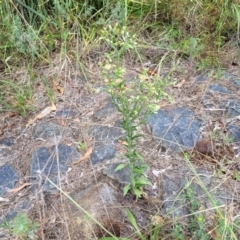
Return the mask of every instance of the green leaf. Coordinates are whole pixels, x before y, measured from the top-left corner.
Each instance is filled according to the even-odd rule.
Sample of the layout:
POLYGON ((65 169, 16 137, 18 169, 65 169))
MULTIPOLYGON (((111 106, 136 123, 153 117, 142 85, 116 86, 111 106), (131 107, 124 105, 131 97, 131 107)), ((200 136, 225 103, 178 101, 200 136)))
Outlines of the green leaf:
POLYGON ((123 194, 124 196, 128 193, 131 188, 131 185, 129 184, 127 185, 123 188, 123 194))
POLYGON ((137 180, 136 181, 136 185, 152 185, 151 182, 144 177, 142 177, 137 180))
POLYGON ((136 232, 140 232, 140 230, 137 225, 137 223, 133 215, 129 209, 126 209, 128 218, 130 222, 135 229, 136 230, 138 231, 136 232))
POLYGON ((191 47, 194 48, 195 48, 197 44, 197 40, 195 38, 191 37, 190 39, 191 47))
POLYGON ((134 167, 133 169, 133 173, 135 173, 141 175, 144 173, 145 169, 145 168, 134 167))
POLYGON ((140 230, 137 225, 137 223, 133 215, 129 209, 126 209, 128 218, 130 222, 135 229, 138 236, 143 240, 147 239, 142 235, 142 233, 140 231, 140 230))
POLYGON ((204 44, 200 44, 196 49, 198 51, 200 51, 204 49, 205 47, 205 45, 204 44))
POLYGON ((126 167, 128 164, 122 164, 118 165, 116 169, 113 171, 115 172, 120 170, 126 167))
POLYGON ((142 156, 142 155, 136 152, 136 156, 142 161, 144 161, 144 160, 142 156))
POLYGON ((134 190, 133 188, 133 193, 136 197, 137 195, 137 198, 140 198, 142 194, 142 190, 138 189, 140 188, 135 188, 134 190))
POLYGON ((133 175, 132 174, 131 178, 130 182, 131 180, 131 184, 130 184, 132 188, 135 188, 135 179, 133 175))
POLYGON ((142 134, 137 134, 133 136, 132 135, 132 139, 136 139, 137 138, 145 136, 142 134))

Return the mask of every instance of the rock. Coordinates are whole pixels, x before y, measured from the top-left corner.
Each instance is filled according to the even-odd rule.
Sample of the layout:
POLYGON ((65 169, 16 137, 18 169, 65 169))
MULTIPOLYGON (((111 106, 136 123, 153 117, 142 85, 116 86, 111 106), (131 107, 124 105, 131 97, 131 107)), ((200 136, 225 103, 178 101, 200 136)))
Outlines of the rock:
POLYGON ((202 125, 202 121, 198 119, 195 119, 193 112, 187 108, 178 108, 173 110, 159 110, 157 114, 152 115, 147 122, 150 128, 153 135, 162 140, 161 144, 165 147, 178 152, 191 148, 194 146, 200 135, 199 130, 202 125))
POLYGON ((9 147, 13 145, 14 143, 14 138, 12 137, 8 137, 10 138, 5 138, 1 140, 0 141, 0 145, 4 145, 9 147))
POLYGON ((205 73, 200 74, 197 78, 196 81, 202 83, 200 82, 204 82, 208 80, 208 75, 205 73))
POLYGON ((114 145, 119 138, 123 135, 122 130, 121 128, 117 127, 97 126, 92 127, 88 133, 94 137, 95 146, 93 151, 90 157, 92 164, 95 164, 103 161, 107 159, 112 159, 115 157, 116 151, 114 145))
POLYGON ((5 164, 8 160, 10 153, 9 149, 7 148, 1 148, 0 146, 0 166, 5 164))
POLYGON ((235 125, 228 125, 227 127, 229 134, 232 139, 233 144, 234 143, 238 142, 239 144, 240 140, 240 127, 239 127, 235 125))
POLYGON ((207 109, 214 109, 215 107, 215 105, 211 103, 209 103, 209 99, 205 98, 203 98, 202 101, 203 106, 207 109))
POLYGON ((33 202, 29 201, 23 201, 25 202, 16 203, 16 205, 15 205, 13 210, 12 210, 7 214, 6 215, 2 220, 3 221, 10 221, 14 219, 17 215, 19 213, 27 212, 31 210, 34 206, 33 202))
POLYGON ((238 86, 239 88, 240 84, 240 79, 237 79, 233 81, 234 85, 238 86))
POLYGON ((216 187, 218 182, 217 178, 214 178, 212 174, 208 172, 204 169, 196 169, 197 177, 193 178, 193 175, 186 170, 181 170, 182 177, 177 177, 171 178, 163 174, 162 182, 163 192, 163 213, 169 215, 174 218, 184 216, 191 213, 191 206, 189 205, 189 201, 187 197, 187 191, 191 191, 192 196, 193 194, 193 199, 197 199, 197 201, 201 207, 208 209, 214 207, 212 201, 208 196, 205 190, 206 189, 210 194, 215 203, 220 205, 225 204, 227 205, 232 199, 232 195, 225 189, 220 186, 216 187), (198 177, 200 180, 199 182, 198 177))
POLYGON ((211 84, 208 89, 211 91, 222 93, 229 94, 231 94, 231 91, 227 89, 227 88, 222 86, 218 84, 211 84))
MULTIPOLYGON (((30 168, 30 175, 34 178, 33 181, 34 182, 38 181, 38 187, 42 188, 44 192, 45 191, 56 191, 55 187, 51 183, 47 181, 46 176, 57 185, 59 179, 58 178, 60 174, 61 178, 66 173, 68 169, 68 165, 73 161, 78 160, 81 156, 79 152, 75 148, 62 144, 60 144, 56 146, 55 145, 49 148, 45 147, 38 148, 37 150, 32 153, 32 160, 30 168)), ((34 188, 37 187, 35 184, 34 188)))
POLYGON ((77 99, 76 98, 76 103, 79 109, 80 108, 87 108, 85 107, 92 108, 94 106, 95 102, 93 97, 87 96, 83 96, 81 97, 77 99))
POLYGON ((14 138, 12 137, 8 137, 10 138, 7 138, 0 140, 0 166, 5 164, 5 163, 9 161, 9 157, 11 153, 11 147, 12 147, 14 143, 14 138))
POLYGON ((46 139, 50 137, 56 136, 60 136, 62 132, 62 128, 61 126, 56 124, 52 122, 43 122, 41 123, 35 127, 34 132, 33 134, 35 138, 41 138, 46 139))
POLYGON ((108 116, 109 116, 114 113, 117 112, 116 109, 116 108, 112 102, 109 102, 109 103, 99 110, 95 112, 93 116, 96 120, 100 120, 107 117, 108 116))
POLYGON ((236 100, 232 100, 234 101, 230 101, 228 105, 227 104, 227 108, 228 116, 231 117, 235 117, 240 115, 240 102, 236 100))
MULTIPOLYGON (((231 118, 236 117, 240 115, 240 103, 238 99, 228 99, 226 103, 226 101, 222 101, 222 102, 218 104, 215 101, 215 104, 211 104, 211 108, 216 110, 213 112, 219 114, 223 115, 223 114, 227 115, 228 118, 231 118)), ((202 101, 205 107, 207 108, 207 104, 206 106, 207 101, 202 101)))
POLYGON ((123 136, 123 130, 119 127, 111 127, 98 125, 93 127, 92 127, 89 132, 89 134, 93 136, 94 139, 96 144, 98 145, 105 144, 112 144, 122 136, 123 136))
POLYGON ((125 184, 129 184, 130 182, 130 171, 129 167, 126 167, 118 171, 115 171, 115 169, 121 164, 119 163, 115 163, 108 166, 103 170, 103 174, 104 174, 113 179, 118 181, 120 183, 125 184))
POLYGON ((5 165, 0 166, 0 196, 3 196, 6 192, 9 189, 13 189, 15 185, 15 184, 19 179, 19 177, 15 170, 13 169, 11 165, 7 164, 3 164, 5 165))
POLYGON ((101 145, 95 148, 90 156, 90 160, 92 164, 96 164, 101 162, 105 160, 113 159, 114 158, 116 153, 116 149, 113 146, 101 145))
POLYGON ((56 112, 56 116, 58 117, 67 118, 75 117, 77 114, 72 108, 65 108, 61 110, 56 112))
POLYGON ((236 76, 230 73, 225 71, 224 73, 223 71, 223 74, 221 78, 225 80, 234 80, 232 79, 236 78, 236 76))
POLYGON ((72 221, 74 230, 79 239, 96 239, 96 236, 98 236, 99 228, 96 224, 92 219, 93 218, 103 225, 107 222, 114 223, 123 221, 123 216, 121 212, 121 208, 116 207, 117 205, 117 192, 110 186, 106 182, 102 182, 83 190, 77 191, 72 195, 73 200, 80 206, 84 209, 85 212, 81 211, 77 206, 71 203, 72 221))
POLYGON ((185 181, 181 178, 177 177, 173 179, 164 175, 163 174, 162 183, 163 190, 162 188, 163 194, 163 210, 164 214, 170 215, 172 217, 178 217, 183 216, 189 214, 189 212, 187 206, 184 206, 184 199, 182 195, 183 194, 179 195, 180 191, 184 188, 185 181))

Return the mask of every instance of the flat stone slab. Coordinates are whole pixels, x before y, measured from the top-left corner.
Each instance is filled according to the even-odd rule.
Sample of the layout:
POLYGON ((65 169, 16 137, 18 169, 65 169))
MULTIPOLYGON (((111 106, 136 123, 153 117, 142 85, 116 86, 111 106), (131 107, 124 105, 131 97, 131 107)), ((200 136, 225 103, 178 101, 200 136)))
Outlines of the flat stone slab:
POLYGON ((211 190, 211 195, 215 202, 219 204, 219 205, 226 204, 231 201, 232 197, 227 191, 219 186, 216 189, 217 183, 217 178, 214 178, 212 174, 203 169, 199 169, 201 170, 196 170, 199 178, 200 178, 200 184, 197 178, 193 179, 193 175, 188 172, 190 171, 182 171, 181 174, 183 176, 173 177, 173 178, 163 175, 162 179, 163 203, 163 213, 172 217, 178 217, 185 216, 191 213, 189 203, 186 197, 187 191, 192 191, 191 194, 193 195, 194 199, 198 199, 199 204, 207 209, 213 207, 211 200, 207 196, 204 190, 201 185, 202 185, 210 192, 211 190))
POLYGON ((11 153, 11 148, 14 144, 14 138, 12 137, 8 137, 10 138, 5 138, 1 140, 0 141, 0 166, 4 165, 5 163, 9 162, 9 160, 11 153))
POLYGON ((0 166, 0 196, 4 195, 7 191, 9 189, 15 188, 14 187, 16 182, 18 181, 19 177, 18 175, 11 165, 7 164, 3 164, 5 165, 0 166))
POLYGON ((98 125, 93 127, 92 127, 89 132, 90 135, 93 136, 94 140, 95 140, 95 144, 99 145, 100 144, 112 144, 122 136, 124 135, 123 132, 123 130, 119 127, 111 127, 98 125))
POLYGON ((233 74, 226 71, 224 72, 223 73, 221 79, 226 80, 230 80, 239 79, 239 77, 238 76, 233 74))
POLYGON ((227 106, 228 116, 231 117, 235 117, 240 115, 240 101, 238 100, 232 100, 232 102, 231 100, 227 106))
POLYGON ((234 85, 238 86, 239 88, 240 86, 240 79, 237 79, 233 81, 234 85))
POLYGON ((116 108, 112 102, 110 102, 107 104, 102 108, 95 112, 93 116, 95 118, 93 119, 100 120, 101 120, 111 115, 116 112, 117 112, 116 108))
POLYGON ((98 126, 95 126, 90 129, 89 134, 94 137, 95 146, 93 151, 90 157, 92 164, 96 164, 101 162, 105 160, 113 159, 115 157, 116 151, 115 145, 118 139, 122 136, 123 136, 123 130, 119 127, 98 126))
POLYGON ((152 115, 147 122, 153 135, 161 140, 161 144, 166 148, 170 148, 171 150, 179 152, 193 147, 199 138, 200 136, 200 129, 202 125, 202 121, 200 119, 196 119, 192 110, 187 108, 179 108, 171 110, 159 110, 157 114, 152 115))
POLYGON ((239 127, 235 125, 228 125, 227 130, 228 128, 228 132, 231 138, 232 138, 232 142, 235 143, 240 143, 240 127, 239 127))
POLYGON ((231 94, 231 91, 226 88, 227 87, 222 86, 219 84, 211 84, 208 89, 215 92, 227 94, 231 94))
MULTIPOLYGON (((118 203, 117 191, 105 182, 101 182, 91 186, 83 190, 79 190, 72 194, 71 196, 76 203, 101 224, 106 227, 105 223, 110 221, 111 223, 123 221, 123 216, 121 208, 116 207, 118 203)), ((70 202, 71 206, 72 217, 70 221, 72 222, 74 229, 78 238, 75 239, 97 239, 99 228, 94 221, 80 210, 77 206, 70 202)))
POLYGON ((3 217, 0 221, 0 222, 9 221, 13 220, 17 215, 17 214, 21 213, 28 212, 34 207, 34 203, 30 201, 23 201, 25 202, 16 203, 16 206, 15 204, 14 209, 9 211, 10 212, 5 215, 7 216, 3 216, 3 217))
POLYGON ((43 122, 36 126, 33 132, 33 134, 35 138, 41 138, 46 139, 50 137, 59 136, 60 136, 62 131, 62 127, 59 125, 52 122, 43 122))
POLYGON ((116 148, 115 150, 114 146, 113 146, 102 145, 95 148, 90 156, 90 160, 93 165, 101 162, 105 160, 109 160, 114 158, 116 153, 116 148))
POLYGON ((200 83, 204 82, 208 80, 208 75, 205 73, 203 73, 199 75, 196 80, 199 84, 200 83))
POLYGON ((45 178, 47 177, 57 185, 59 178, 67 172, 69 164, 73 161, 77 160, 82 156, 75 148, 62 144, 56 146, 55 145, 49 148, 45 147, 38 148, 36 151, 32 153, 32 160, 30 168, 30 175, 34 178, 32 182, 38 182, 38 187, 41 187, 45 191, 56 191, 55 187, 45 178))
POLYGON ((0 146, 0 166, 4 165, 7 161, 8 162, 9 157, 11 152, 10 151, 8 148, 5 147, 1 148, 0 146))
POLYGON ((68 118, 75 117, 77 114, 78 113, 71 108, 64 108, 64 109, 57 111, 56 114, 57 117, 66 118, 68 118))
POLYGON ((0 141, 0 145, 4 145, 9 147, 13 145, 14 143, 14 138, 12 137, 8 137, 10 138, 5 138, 1 140, 0 141))
POLYGON ((129 167, 126 167, 118 171, 115 171, 115 169, 121 164, 119 163, 115 163, 108 166, 104 169, 103 170, 103 174, 104 174, 113 179, 118 181, 120 183, 125 184, 129 184, 130 182, 130 175, 131 173, 129 167))

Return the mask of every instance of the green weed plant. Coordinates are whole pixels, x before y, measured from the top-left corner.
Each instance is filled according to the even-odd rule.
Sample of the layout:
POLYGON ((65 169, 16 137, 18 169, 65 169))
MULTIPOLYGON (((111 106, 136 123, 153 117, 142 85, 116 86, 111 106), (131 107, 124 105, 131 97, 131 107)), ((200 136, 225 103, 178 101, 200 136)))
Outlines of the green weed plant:
POLYGON ((33 110, 33 108, 30 103, 33 95, 32 88, 31 84, 28 84, 28 85, 24 87, 19 86, 21 87, 16 86, 13 82, 10 81, 0 80, 0 91, 1 89, 0 96, 0 103, 2 106, 2 110, 5 111, 10 111, 8 110, 15 112, 19 114, 23 117, 27 117, 28 112, 33 110), (4 89, 5 91, 1 90, 4 89))
POLYGON ((29 219, 27 215, 23 214, 19 214, 11 221, 7 221, 0 225, 0 227, 4 228, 5 229, 14 237, 21 240, 31 240, 38 239, 35 233, 38 228, 38 224, 33 222, 29 219))
POLYGON ((113 103, 122 116, 121 125, 125 131, 126 136, 124 140, 126 144, 126 153, 125 155, 130 162, 126 164, 120 164, 115 171, 121 170, 127 166, 130 170, 130 183, 125 186, 123 192, 125 196, 130 191, 138 198, 142 196, 143 192, 143 188, 147 185, 151 185, 150 181, 145 176, 148 166, 145 162, 143 156, 136 150, 137 146, 137 139, 142 137, 142 135, 137 133, 138 127, 146 121, 147 117, 154 113, 158 110, 158 106, 155 100, 161 97, 166 97, 167 95, 163 90, 166 85, 159 85, 158 89, 154 89, 156 82, 139 81, 135 80, 129 81, 124 80, 124 69, 116 66, 116 65, 110 63, 102 66, 102 73, 108 86, 108 92, 112 99, 113 103))

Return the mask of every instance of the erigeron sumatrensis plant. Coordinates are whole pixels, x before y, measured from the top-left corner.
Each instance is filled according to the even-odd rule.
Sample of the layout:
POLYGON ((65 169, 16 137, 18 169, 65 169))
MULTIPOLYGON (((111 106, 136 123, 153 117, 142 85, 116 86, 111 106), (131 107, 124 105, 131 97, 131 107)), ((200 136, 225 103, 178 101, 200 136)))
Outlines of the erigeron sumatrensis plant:
POLYGON ((143 136, 137 133, 138 126, 144 123, 149 115, 155 113, 159 107, 156 103, 149 100, 151 96, 156 98, 158 93, 158 100, 160 96, 168 96, 165 94, 160 94, 164 91, 155 91, 152 83, 144 81, 128 81, 124 80, 124 69, 111 63, 109 63, 102 66, 102 73, 105 81, 108 85, 108 92, 112 98, 112 100, 117 109, 122 115, 121 123, 126 135, 124 140, 126 148, 126 156, 130 162, 126 164, 120 164, 115 171, 121 170, 127 166, 130 170, 130 183, 125 186, 123 192, 125 196, 130 191, 138 198, 142 196, 143 192, 143 188, 147 185, 152 185, 144 174, 148 167, 144 160, 143 156, 136 150, 136 139, 143 136))

